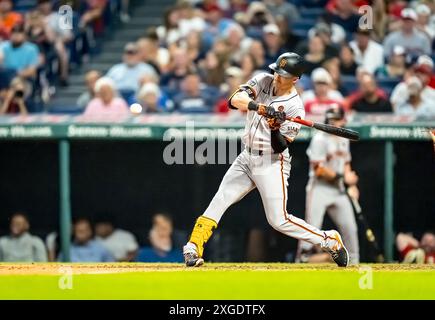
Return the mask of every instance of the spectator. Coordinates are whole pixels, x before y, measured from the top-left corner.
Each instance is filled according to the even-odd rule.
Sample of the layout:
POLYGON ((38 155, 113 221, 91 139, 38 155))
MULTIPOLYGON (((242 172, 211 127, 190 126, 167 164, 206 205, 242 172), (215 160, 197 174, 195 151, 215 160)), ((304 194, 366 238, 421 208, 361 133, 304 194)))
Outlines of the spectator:
POLYGON ((410 77, 406 82, 408 89, 409 96, 406 102, 398 105, 395 109, 395 113, 399 115, 410 115, 414 116, 418 118, 431 118, 435 119, 435 105, 433 101, 429 102, 422 99, 422 95, 423 85, 421 81, 418 77, 410 77))
POLYGON ((239 64, 241 60, 247 51, 252 42, 251 38, 245 36, 245 32, 243 28, 238 24, 232 24, 227 30, 226 34, 224 36, 227 42, 228 47, 231 54, 232 61, 239 64))
POLYGON ((405 74, 406 70, 406 56, 404 47, 400 46, 395 46, 393 50, 393 54, 388 59, 388 63, 381 67, 377 69, 375 73, 378 78, 397 78, 401 79, 405 74))
POLYGON ((341 78, 340 64, 340 60, 337 58, 333 58, 328 60, 321 66, 324 68, 328 71, 332 79, 331 89, 339 91, 342 95, 343 97, 348 95, 348 93, 349 93, 347 88, 343 86, 341 78))
POLYGON ((167 108, 164 103, 165 99, 162 99, 162 94, 158 86, 154 83, 145 83, 139 91, 137 99, 139 104, 142 106, 142 113, 158 113, 167 108))
POLYGON ((173 98, 176 111, 185 112, 211 112, 215 101, 214 97, 205 89, 201 89, 200 85, 200 76, 196 73, 189 73, 184 79, 181 86, 182 91, 173 98))
POLYGON ((163 72, 166 72, 169 63, 170 57, 169 51, 165 48, 159 47, 159 43, 158 38, 156 33, 147 36, 139 39, 137 43, 139 53, 142 62, 146 63, 154 67, 155 71, 160 74, 163 72))
POLYGON ((138 248, 138 244, 134 236, 131 232, 120 229, 114 226, 113 218, 109 217, 100 217, 96 222, 95 226, 95 230, 96 240, 100 241, 103 246, 109 251, 116 261, 125 261, 129 262, 134 260, 137 253, 138 248))
POLYGON ((341 74, 346 75, 354 76, 356 73, 357 67, 357 63, 355 62, 355 58, 354 51, 349 45, 343 44, 340 51, 340 70, 341 74))
POLYGON ((358 65, 361 66, 370 73, 374 73, 377 69, 384 65, 384 54, 382 45, 378 44, 378 43, 371 39, 371 31, 368 29, 364 29, 358 28, 355 34, 355 40, 351 41, 349 45, 353 49, 355 56, 355 60, 358 65))
MULTIPOLYGON (((421 98, 423 102, 428 103, 433 103, 435 100, 435 77, 432 70, 433 70, 434 64, 431 58, 424 55, 419 57, 414 67, 410 70, 413 74, 419 78, 423 86, 423 89, 421 93, 421 98)), ((409 92, 408 87, 406 81, 403 81, 396 86, 393 90, 390 100, 394 109, 398 106, 406 103, 409 97, 409 92)))
POLYGON ((225 69, 227 66, 226 56, 218 55, 213 51, 209 51, 206 55, 205 59, 200 64, 199 72, 201 76, 203 82, 210 86, 219 87, 220 84, 224 82, 224 77, 225 69))
POLYGON ((344 30, 351 33, 356 31, 358 27, 359 23, 360 16, 358 13, 358 9, 351 0, 335 0, 335 7, 330 7, 331 9, 330 14, 330 18, 331 22, 335 23, 343 27, 344 30))
POLYGON ((292 4, 284 0, 267 0, 266 3, 267 8, 274 18, 277 19, 277 17, 283 16, 287 21, 289 24, 287 25, 291 25, 300 18, 299 12, 298 11, 296 7, 292 4))
POLYGON ((15 26, 23 23, 23 19, 22 15, 16 12, 12 11, 13 7, 13 1, 9 0, 0 0, 0 39, 9 39, 12 30, 15 26))
POLYGON ((173 248, 172 241, 173 225, 171 217, 163 213, 157 213, 153 218, 153 224, 149 234, 150 246, 141 248, 135 261, 142 262, 182 262, 183 258, 181 250, 173 248))
POLYGON ((186 36, 180 44, 180 45, 185 47, 190 60, 194 62, 195 63, 197 63, 205 57, 206 52, 203 50, 202 45, 201 35, 200 33, 196 31, 192 31, 186 36))
POLYGON ((16 76, 12 81, 8 90, 4 94, 4 98, 2 103, 0 106, 0 114, 16 114, 27 115, 28 113, 25 100, 28 95, 30 90, 28 87, 27 83, 20 78, 16 76))
MULTIPOLYGON (((293 32, 293 31, 289 26, 288 21, 282 16, 278 16, 275 21, 280 31, 283 47, 285 51, 294 52, 297 46, 301 40, 301 38, 293 32)), ((262 50, 264 55, 264 47, 262 50)))
POLYGON ((312 73, 312 79, 314 86, 314 90, 310 90, 303 92, 301 97, 304 103, 305 109, 307 113, 315 114, 319 115, 323 115, 326 110, 335 104, 341 104, 343 97, 338 91, 331 89, 332 79, 329 73, 323 68, 316 68, 312 73))
MULTIPOLYGON (((113 256, 108 249, 105 248, 101 242, 93 238, 93 233, 91 223, 88 219, 84 218, 80 218, 75 221, 73 228, 73 241, 71 245, 70 252, 70 257, 72 262, 114 262, 115 260, 113 256)), ((62 261, 62 254, 60 254, 60 258, 62 261)))
POLYGON ((188 0, 180 0, 176 5, 178 11, 179 19, 178 24, 181 36, 183 38, 187 37, 191 32, 201 32, 206 28, 206 23, 202 16, 202 12, 194 7, 192 3, 188 0))
POLYGON ((427 35, 431 41, 435 38, 435 27, 433 22, 431 22, 431 14, 432 16, 431 10, 426 4, 422 3, 418 5, 417 5, 416 9, 417 19, 417 23, 416 27, 427 35))
POLYGON ((10 219, 10 235, 1 237, 0 240, 0 262, 47 262, 47 253, 43 241, 38 237, 34 236, 29 233, 30 226, 28 217, 23 213, 19 212, 12 215, 10 219))
POLYGON ((91 70, 86 73, 85 78, 85 82, 87 87, 87 91, 83 92, 79 97, 77 101, 77 107, 78 105, 81 109, 85 109, 88 104, 89 104, 91 100, 95 98, 95 85, 96 83, 102 76, 100 72, 96 70, 91 70))
POLYGON ((242 70, 237 67, 231 67, 226 70, 225 74, 226 78, 225 83, 223 86, 223 93, 217 102, 215 106, 215 112, 220 113, 226 113, 229 111, 228 104, 228 98, 235 92, 239 89, 239 86, 245 83, 242 70))
POLYGON ((116 96, 116 91, 114 82, 109 78, 103 77, 96 81, 95 88, 95 98, 91 100, 87 106, 84 114, 87 116, 109 116, 128 115, 129 113, 128 105, 126 103, 122 98, 116 96))
POLYGON ((243 16, 243 23, 246 27, 247 31, 254 34, 259 33, 264 26, 268 24, 274 23, 274 18, 263 2, 257 1, 251 1, 246 12, 243 16))
POLYGON ((309 39, 308 47, 308 51, 305 55, 306 65, 306 73, 309 74, 315 69, 318 68, 330 58, 326 53, 326 49, 325 45, 322 40, 319 36, 315 36, 309 39))
POLYGON ((367 73, 361 76, 360 87, 361 96, 357 99, 351 104, 351 109, 358 112, 388 113, 393 111, 391 104, 387 98, 379 94, 377 90, 377 85, 373 75, 367 73))
POLYGON ((279 55, 285 52, 284 47, 283 49, 283 44, 279 27, 275 24, 269 24, 263 27, 263 34, 264 48, 266 48, 265 53, 265 63, 268 67, 268 65, 275 62, 279 55))
POLYGON ((143 76, 151 74, 156 74, 155 70, 148 64, 141 62, 141 57, 139 53, 138 47, 136 43, 128 43, 124 48, 123 62, 115 65, 107 72, 106 76, 112 79, 116 85, 116 89, 120 91, 132 91, 136 92, 139 87, 139 81, 143 76))
POLYGON ((251 43, 250 49, 249 47, 249 52, 253 57, 255 61, 255 65, 259 67, 261 69, 267 70, 268 66, 266 62, 265 54, 265 50, 263 45, 261 41, 255 40, 251 43))
POLYGON ((431 231, 426 231, 423 235, 420 241, 419 241, 411 235, 403 233, 399 233, 396 238, 396 246, 400 254, 400 258, 402 263, 420 263, 435 264, 435 233, 431 231))
POLYGON ((240 63, 240 67, 242 71, 244 79, 244 82, 248 82, 254 75, 257 69, 258 71, 258 66, 256 65, 256 61, 253 55, 249 53, 247 53, 242 59, 240 63))
POLYGON ((156 32, 159 38, 160 43, 167 47, 168 47, 176 43, 181 37, 180 31, 178 27, 179 15, 178 9, 174 6, 166 9, 163 19, 163 25, 157 27, 156 32))
POLYGON ((331 48, 335 49, 335 54, 337 51, 333 45, 336 45, 344 42, 346 38, 346 31, 339 25, 331 22, 328 16, 322 16, 320 21, 312 28, 308 32, 308 39, 316 35, 321 37, 326 45, 331 45, 330 49, 331 48))
POLYGON ((84 10, 80 16, 79 27, 82 30, 87 29, 85 28, 92 25, 94 30, 97 34, 101 34, 104 30, 104 24, 103 17, 104 11, 108 3, 108 0, 84 0, 84 10))
POLYGON ((69 71, 69 65, 68 54, 66 46, 73 40, 73 34, 70 30, 66 28, 62 28, 60 22, 63 18, 58 12, 54 12, 51 0, 38 0, 38 11, 42 14, 45 21, 47 32, 48 40, 53 46, 59 60, 60 68, 60 85, 65 86, 69 83, 67 82, 69 71))
POLYGON ((171 94, 179 91, 182 81, 188 73, 192 72, 194 68, 192 61, 188 57, 186 49, 180 47, 176 47, 171 53, 171 61, 169 65, 169 69, 167 73, 163 74, 160 80, 160 85, 164 87, 167 92, 171 95, 171 94))
POLYGON ((4 68, 14 70, 20 78, 31 79, 35 78, 37 69, 39 62, 39 51, 36 45, 27 41, 24 26, 22 25, 16 25, 12 30, 10 41, 6 41, 0 44, 0 63, 4 68))
POLYGON ((214 3, 208 5, 204 4, 203 10, 204 8, 206 22, 206 26, 202 35, 203 40, 206 47, 211 47, 213 43, 218 37, 222 37, 226 32, 229 26, 235 22, 230 19, 223 17, 223 11, 218 4, 214 3))
POLYGON ((407 53, 416 56, 423 54, 431 55, 431 45, 429 39, 426 34, 420 31, 416 28, 417 15, 413 9, 407 8, 402 10, 401 15, 402 26, 400 30, 391 33, 385 38, 383 46, 384 46, 384 53, 386 57, 391 56, 396 45, 400 45, 404 47, 407 53))

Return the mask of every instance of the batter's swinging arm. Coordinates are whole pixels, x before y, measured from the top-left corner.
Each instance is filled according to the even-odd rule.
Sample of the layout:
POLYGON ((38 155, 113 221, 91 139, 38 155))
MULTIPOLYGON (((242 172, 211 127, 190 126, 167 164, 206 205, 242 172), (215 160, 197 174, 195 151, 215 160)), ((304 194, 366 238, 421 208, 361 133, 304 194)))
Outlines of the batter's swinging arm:
MULTIPOLYGON (((333 135, 339 136, 345 138, 355 141, 359 141, 359 133, 353 130, 348 129, 335 126, 329 124, 319 123, 304 119, 290 117, 286 117, 286 120, 317 129, 333 135)), ((262 115, 267 117, 268 115, 266 113, 262 113, 260 109, 258 112, 262 115)))

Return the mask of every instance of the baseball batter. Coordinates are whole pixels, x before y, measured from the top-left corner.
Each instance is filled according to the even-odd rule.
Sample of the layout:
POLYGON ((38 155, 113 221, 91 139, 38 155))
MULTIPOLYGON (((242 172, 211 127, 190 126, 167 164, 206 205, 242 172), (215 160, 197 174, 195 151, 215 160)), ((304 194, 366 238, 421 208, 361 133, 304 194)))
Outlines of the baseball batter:
MULTIPOLYGON (((310 162, 309 180, 306 188, 307 192, 306 203, 306 221, 317 228, 321 228, 325 213, 327 212, 341 233, 349 251, 351 265, 359 263, 359 251, 357 225, 354 212, 345 188, 349 188, 353 196, 357 196, 358 191, 355 186, 359 179, 350 166, 351 157, 349 145, 349 140, 322 132, 318 132, 312 139, 307 152, 310 162)), ((341 127, 345 125, 345 116, 344 111, 338 104, 325 112, 325 123, 341 127)), ((312 249, 312 244, 307 242, 300 242, 299 262, 306 262, 312 249)))
POLYGON ((242 140, 246 148, 236 159, 225 175, 216 194, 202 216, 197 219, 188 243, 183 248, 186 266, 201 266, 204 262, 203 257, 204 245, 209 239, 227 208, 240 200, 253 189, 257 188, 261 196, 267 219, 270 225, 277 230, 291 237, 306 241, 314 245, 318 245, 324 250, 330 253, 335 262, 340 266, 347 266, 349 260, 347 251, 343 244, 340 234, 336 230, 323 231, 286 212, 288 178, 291 167, 291 157, 288 150, 288 145, 296 138, 301 125, 284 120, 286 116, 305 118, 305 114, 302 102, 294 86, 304 71, 304 61, 300 56, 294 53, 285 53, 278 57, 277 61, 269 66, 275 74, 262 73, 256 76, 238 89, 229 99, 229 107, 247 112, 245 131, 242 140))

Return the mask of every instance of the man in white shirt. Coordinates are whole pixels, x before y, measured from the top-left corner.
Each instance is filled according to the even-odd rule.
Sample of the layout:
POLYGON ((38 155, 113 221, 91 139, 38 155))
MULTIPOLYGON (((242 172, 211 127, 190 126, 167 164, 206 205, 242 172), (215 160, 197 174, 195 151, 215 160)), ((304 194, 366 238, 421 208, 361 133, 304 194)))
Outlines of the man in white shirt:
POLYGON ((384 50, 382 45, 378 43, 371 39, 371 34, 369 29, 361 29, 359 28, 355 34, 355 40, 351 41, 349 45, 354 52, 355 56, 355 60, 358 65, 361 66, 370 73, 374 73, 378 68, 384 65, 384 50))
POLYGON ((113 218, 106 218, 102 217, 98 219, 95 225, 95 231, 96 239, 100 241, 104 247, 106 247, 117 261, 133 261, 136 255, 138 248, 139 247, 134 235, 131 232, 120 229, 115 228, 113 222, 113 218))

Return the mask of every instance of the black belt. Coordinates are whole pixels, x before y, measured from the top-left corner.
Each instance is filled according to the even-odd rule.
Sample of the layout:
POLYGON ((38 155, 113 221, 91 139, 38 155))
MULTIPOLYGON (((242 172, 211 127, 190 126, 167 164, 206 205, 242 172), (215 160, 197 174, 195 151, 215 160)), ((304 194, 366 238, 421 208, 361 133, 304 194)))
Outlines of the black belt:
MULTIPOLYGON (((256 150, 249 147, 246 147, 246 148, 249 153, 253 155, 261 156, 265 153, 264 152, 263 150, 256 150)), ((273 152, 273 154, 278 154, 277 152, 273 152)))
POLYGON ((262 156, 263 154, 263 150, 255 150, 249 147, 246 147, 247 150, 250 154, 255 155, 262 156))

